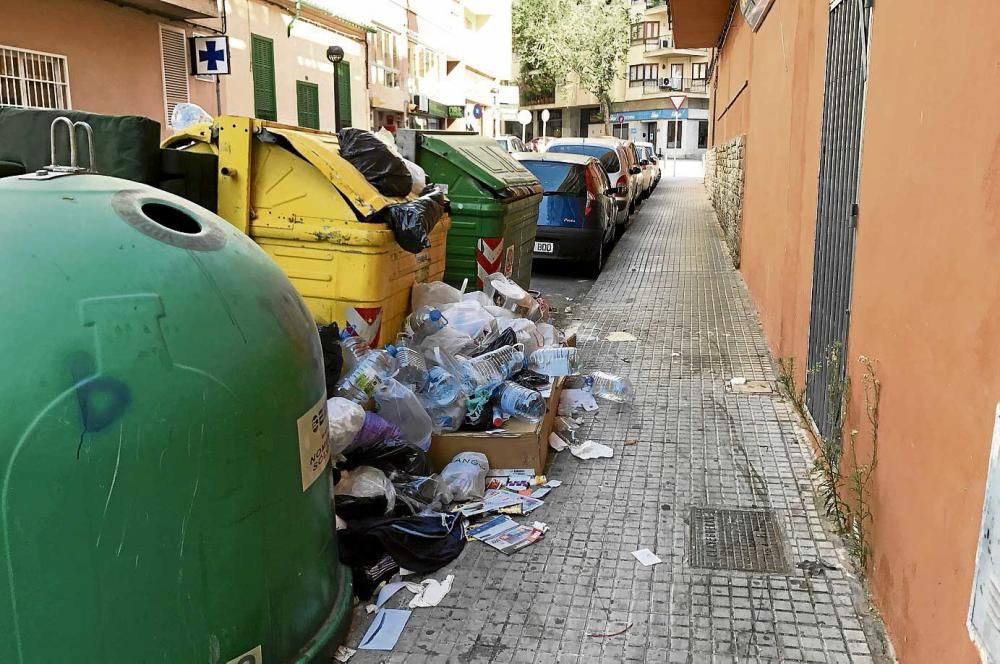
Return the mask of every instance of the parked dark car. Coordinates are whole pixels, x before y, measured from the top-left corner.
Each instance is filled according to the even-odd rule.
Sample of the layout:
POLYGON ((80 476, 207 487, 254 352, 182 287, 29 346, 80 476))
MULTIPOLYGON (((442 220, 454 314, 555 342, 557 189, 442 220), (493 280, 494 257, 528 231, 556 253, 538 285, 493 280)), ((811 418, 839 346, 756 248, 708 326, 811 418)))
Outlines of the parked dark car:
POLYGON ((596 276, 600 271, 615 234, 616 204, 614 196, 618 192, 611 184, 599 160, 590 156, 568 153, 529 153, 513 155, 540 180, 543 188, 543 198, 540 208, 533 256, 537 259, 584 262, 590 274, 596 276))

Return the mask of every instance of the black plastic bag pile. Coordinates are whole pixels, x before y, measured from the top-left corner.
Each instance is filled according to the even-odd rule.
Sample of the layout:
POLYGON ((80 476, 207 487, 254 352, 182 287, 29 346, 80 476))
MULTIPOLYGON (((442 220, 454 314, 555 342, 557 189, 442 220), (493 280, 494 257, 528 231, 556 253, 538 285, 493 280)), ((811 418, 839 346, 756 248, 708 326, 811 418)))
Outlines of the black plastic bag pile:
POLYGON ((431 246, 429 234, 447 210, 447 202, 443 187, 436 185, 429 185, 422 192, 419 198, 403 203, 387 206, 372 216, 371 220, 388 224, 392 230, 397 243, 406 251, 416 254, 431 246))
POLYGON ((346 128, 337 133, 340 149, 340 155, 349 162, 383 195, 398 198, 405 197, 410 193, 412 186, 412 178, 406 164, 389 147, 370 132, 354 128, 346 128))

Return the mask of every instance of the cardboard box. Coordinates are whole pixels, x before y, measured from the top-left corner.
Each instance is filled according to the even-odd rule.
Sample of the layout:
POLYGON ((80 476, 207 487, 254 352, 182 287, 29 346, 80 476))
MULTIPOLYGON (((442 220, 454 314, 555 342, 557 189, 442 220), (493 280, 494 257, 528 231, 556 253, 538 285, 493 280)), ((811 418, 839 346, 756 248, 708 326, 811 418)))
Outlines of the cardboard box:
POLYGON ((487 456, 491 468, 533 468, 536 474, 544 473, 549 451, 548 439, 557 413, 564 380, 560 378, 555 381, 547 402, 547 413, 540 422, 533 424, 513 419, 509 419, 502 434, 488 434, 484 432, 467 432, 463 431, 433 436, 429 456, 434 471, 438 472, 451 461, 454 456, 465 451, 480 452, 487 456))

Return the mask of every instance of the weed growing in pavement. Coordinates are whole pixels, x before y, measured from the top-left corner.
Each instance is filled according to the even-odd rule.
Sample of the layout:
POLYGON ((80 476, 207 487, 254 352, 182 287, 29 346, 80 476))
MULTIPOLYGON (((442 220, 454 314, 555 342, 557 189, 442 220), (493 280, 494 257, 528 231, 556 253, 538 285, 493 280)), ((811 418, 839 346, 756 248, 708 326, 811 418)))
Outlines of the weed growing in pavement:
MULTIPOLYGON (((867 417, 871 431, 871 453, 867 463, 859 463, 857 446, 858 430, 851 430, 849 438, 850 470, 845 478, 841 466, 843 451, 843 429, 850 392, 851 381, 842 365, 842 345, 837 341, 828 350, 822 364, 807 370, 807 376, 825 368, 827 374, 827 430, 831 432, 827 437, 816 433, 818 453, 811 473, 816 480, 826 515, 830 518, 839 534, 845 538, 849 552, 863 575, 872 556, 869 528, 873 518, 870 508, 870 485, 877 463, 879 407, 881 388, 872 360, 862 355, 859 359, 864 368, 863 382, 867 417), (850 500, 846 502, 842 496, 847 490, 850 500)), ((779 392, 789 400, 807 427, 810 422, 805 402, 805 388, 798 387, 795 374, 795 358, 779 358, 779 392)))

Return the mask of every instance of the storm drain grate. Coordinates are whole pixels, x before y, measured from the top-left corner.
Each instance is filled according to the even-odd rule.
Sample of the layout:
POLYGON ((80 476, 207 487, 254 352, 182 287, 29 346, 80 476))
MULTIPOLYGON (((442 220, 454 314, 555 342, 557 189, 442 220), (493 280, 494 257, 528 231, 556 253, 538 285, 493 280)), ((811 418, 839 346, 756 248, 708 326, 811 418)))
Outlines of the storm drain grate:
POLYGON ((690 515, 688 549, 688 558, 692 567, 722 570, 733 570, 768 573, 787 573, 788 569, 780 530, 774 511, 769 509, 742 510, 699 507, 692 507, 690 515))

